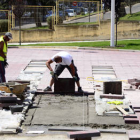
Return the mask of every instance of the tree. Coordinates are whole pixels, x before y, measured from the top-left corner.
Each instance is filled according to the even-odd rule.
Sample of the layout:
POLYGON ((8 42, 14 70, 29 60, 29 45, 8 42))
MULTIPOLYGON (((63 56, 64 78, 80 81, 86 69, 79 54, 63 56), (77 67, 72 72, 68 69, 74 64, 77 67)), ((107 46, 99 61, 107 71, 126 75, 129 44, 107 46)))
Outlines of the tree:
POLYGON ((31 5, 37 5, 50 6, 55 6, 55 4, 54 0, 27 0, 28 4, 31 5))
MULTIPOLYGON (((38 5, 41 6, 39 5, 48 6, 55 6, 55 2, 52 0, 27 0, 28 5, 38 5)), ((39 16, 39 12, 38 14, 37 9, 34 9, 34 17, 36 24, 37 27, 41 27, 42 26, 39 16)))
POLYGON ((18 19, 19 23, 19 45, 21 45, 21 17, 23 16, 25 8, 24 10, 24 6, 25 4, 24 0, 12 0, 10 1, 10 5, 11 5, 15 6, 13 8, 13 12, 16 18, 18 19))

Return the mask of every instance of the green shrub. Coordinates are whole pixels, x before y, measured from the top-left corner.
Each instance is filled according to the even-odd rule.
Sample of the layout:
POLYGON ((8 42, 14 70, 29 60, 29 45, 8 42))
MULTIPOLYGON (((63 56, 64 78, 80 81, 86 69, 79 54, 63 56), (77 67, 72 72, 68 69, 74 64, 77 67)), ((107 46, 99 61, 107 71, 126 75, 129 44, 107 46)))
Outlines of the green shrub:
POLYGON ((47 21, 49 29, 53 29, 53 16, 52 18, 51 16, 47 18, 47 21))
POLYGON ((83 13, 82 11, 81 15, 85 15, 84 11, 83 13))
POLYGON ((8 30, 8 20, 4 19, 5 20, 0 20, 0 32, 7 32, 8 30))
POLYGON ((63 23, 63 19, 64 18, 60 17, 59 18, 58 24, 62 24, 63 23))

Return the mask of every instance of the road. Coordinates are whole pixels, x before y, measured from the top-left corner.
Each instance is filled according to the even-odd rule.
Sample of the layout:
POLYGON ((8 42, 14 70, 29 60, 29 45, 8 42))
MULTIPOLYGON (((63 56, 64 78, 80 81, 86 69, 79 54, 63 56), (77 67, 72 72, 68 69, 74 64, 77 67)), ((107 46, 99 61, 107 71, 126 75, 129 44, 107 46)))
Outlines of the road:
MULTIPOLYGON (((71 21, 66 21, 63 23, 70 23, 83 22, 89 22, 89 17, 85 17, 85 18, 76 19, 71 21)), ((132 8, 132 13, 136 13, 140 11, 140 3, 133 5, 132 8)), ((111 12, 109 11, 110 12, 106 12, 103 16, 103 18, 104 20, 111 19, 111 12)), ((97 22, 98 20, 98 16, 96 15, 94 15, 90 17, 90 22, 97 22)), ((125 7, 126 13, 129 14, 130 13, 130 9, 127 5, 127 7, 125 7)))
MULTIPOLYGON (((89 22, 89 21, 90 20, 90 22, 96 22, 98 21, 98 17, 99 17, 98 15, 92 15, 92 17, 91 15, 89 20, 89 18, 90 17, 79 18, 80 19, 75 19, 67 21, 63 21, 64 24, 75 23, 85 22, 89 22)), ((111 18, 111 12, 109 12, 111 11, 107 12, 103 15, 101 15, 100 14, 100 19, 102 19, 106 20, 111 18)), ((132 13, 135 13, 140 11, 140 3, 133 5, 132 8, 132 13)), ((22 25, 22 29, 36 27, 36 24, 34 23, 30 23, 32 24, 28 24, 22 25)), ((130 8, 127 6, 125 9, 127 14, 129 14, 130 8)), ((48 24, 45 22, 43 23, 41 24, 45 26, 48 24)), ((19 28, 17 25, 16 28, 19 28)))

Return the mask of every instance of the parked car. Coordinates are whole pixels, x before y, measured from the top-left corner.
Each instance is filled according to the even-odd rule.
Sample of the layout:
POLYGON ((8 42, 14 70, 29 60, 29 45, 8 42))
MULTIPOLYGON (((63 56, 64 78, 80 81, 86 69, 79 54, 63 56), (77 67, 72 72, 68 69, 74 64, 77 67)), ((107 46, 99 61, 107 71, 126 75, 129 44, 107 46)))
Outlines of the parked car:
POLYGON ((72 8, 76 11, 76 15, 80 15, 80 14, 82 10, 80 7, 74 7, 72 8))
POLYGON ((23 15, 23 17, 30 17, 31 16, 31 12, 25 12, 23 15))
POLYGON ((83 8, 84 15, 85 14, 89 13, 88 12, 88 8, 83 8))
MULTIPOLYGON (((59 11, 59 17, 63 17, 62 18, 64 21, 66 19, 65 12, 61 11, 59 11)), ((46 20, 48 17, 54 16, 54 13, 51 11, 49 11, 47 15, 45 15, 46 20)), ((56 17, 56 12, 55 15, 56 17)))
POLYGON ((0 19, 6 19, 7 17, 5 12, 1 11, 0 12, 0 19))
POLYGON ((71 17, 76 16, 76 11, 73 9, 66 9, 66 12, 69 17, 71 17))

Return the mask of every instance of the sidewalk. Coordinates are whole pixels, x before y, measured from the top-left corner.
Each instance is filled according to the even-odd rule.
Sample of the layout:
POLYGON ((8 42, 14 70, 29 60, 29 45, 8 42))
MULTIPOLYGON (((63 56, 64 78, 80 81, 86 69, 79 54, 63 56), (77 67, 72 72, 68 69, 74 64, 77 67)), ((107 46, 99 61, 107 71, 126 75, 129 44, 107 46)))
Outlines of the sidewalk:
MULTIPOLYGON (((84 50, 72 49, 48 48, 50 49, 44 48, 39 48, 35 47, 37 48, 9 48, 8 51, 8 60, 9 66, 6 70, 6 77, 7 81, 10 80, 15 80, 23 69, 25 69, 25 68, 31 60, 47 60, 51 58, 51 56, 62 50, 65 51, 69 52, 73 57, 76 67, 77 65, 79 75, 81 80, 80 79, 82 88, 85 90, 89 89, 89 87, 87 87, 87 83, 86 78, 88 77, 92 77, 92 66, 112 66, 115 72, 117 79, 124 80, 125 80, 136 77, 140 77, 140 71, 139 73, 140 65, 140 52, 134 52, 106 50, 84 50)), ((57 135, 49 134, 44 134, 41 136, 35 135, 35 138, 34 136, 28 137, 30 135, 24 134, 24 136, 21 132, 21 134, 17 134, 20 136, 13 136, 10 138, 15 140, 20 138, 25 140, 32 139, 37 140, 41 138, 42 139, 57 140, 61 139, 62 140, 66 140, 68 139, 66 135, 61 133, 57 135)), ((121 139, 122 140, 128 140, 128 138, 127 134, 101 134, 101 137, 94 139, 106 140, 106 139, 110 140, 114 139, 115 140, 121 139)), ((39 89, 44 89, 49 83, 51 77, 49 73, 49 70, 47 69, 43 76, 43 77, 39 85, 39 89)), ((67 70, 64 70, 64 73, 62 73, 61 77, 71 77, 67 70)), ((10 136, 6 135, 8 136, 1 136, 0 139, 8 140, 10 136)), ((135 97, 134 95, 133 99, 133 101, 135 97)))

